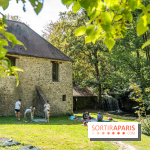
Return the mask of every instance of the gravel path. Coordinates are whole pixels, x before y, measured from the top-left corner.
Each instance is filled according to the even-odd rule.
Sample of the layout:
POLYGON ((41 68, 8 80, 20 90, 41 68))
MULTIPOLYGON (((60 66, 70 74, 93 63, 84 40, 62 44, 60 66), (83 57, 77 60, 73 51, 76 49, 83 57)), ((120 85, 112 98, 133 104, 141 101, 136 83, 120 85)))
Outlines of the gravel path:
POLYGON ((126 144, 120 141, 114 141, 116 142, 112 142, 119 146, 119 149, 117 150, 137 150, 135 147, 128 144, 126 144))

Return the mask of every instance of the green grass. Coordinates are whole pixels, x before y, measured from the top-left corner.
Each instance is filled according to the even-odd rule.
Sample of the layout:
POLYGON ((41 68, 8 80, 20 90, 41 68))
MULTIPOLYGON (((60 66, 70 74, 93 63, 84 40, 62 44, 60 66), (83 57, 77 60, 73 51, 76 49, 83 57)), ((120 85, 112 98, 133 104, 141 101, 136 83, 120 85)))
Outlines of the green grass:
MULTIPOLYGON (((15 147, 16 146, 10 147, 6 147, 4 148, 0 147, 1 150, 5 150, 18 149, 22 146, 25 145, 32 145, 43 150, 55 149, 58 150, 66 150, 64 149, 71 150, 78 150, 82 149, 87 150, 118 150, 119 146, 114 142, 100 141, 95 142, 90 140, 88 137, 88 127, 81 126, 82 122, 68 120, 68 116, 63 116, 59 117, 50 117, 50 123, 41 122, 35 123, 36 122, 29 123, 25 123, 21 117, 21 121, 17 121, 15 117, 0 117, 0 138, 9 138, 14 140, 15 141, 21 142, 22 145, 15 147)), ((136 144, 139 149, 142 150, 142 149, 146 150, 150 142, 150 138, 148 136, 142 135, 142 141, 136 142, 125 142, 131 145, 135 145, 136 144)), ((134 119, 130 119, 122 118, 122 116, 112 116, 116 121, 123 122, 134 121, 134 119)), ((96 117, 97 113, 91 113, 92 117, 96 117)), ((109 115, 105 115, 104 119, 106 119, 109 115)), ((78 116, 82 116, 82 114, 77 114, 78 116)))

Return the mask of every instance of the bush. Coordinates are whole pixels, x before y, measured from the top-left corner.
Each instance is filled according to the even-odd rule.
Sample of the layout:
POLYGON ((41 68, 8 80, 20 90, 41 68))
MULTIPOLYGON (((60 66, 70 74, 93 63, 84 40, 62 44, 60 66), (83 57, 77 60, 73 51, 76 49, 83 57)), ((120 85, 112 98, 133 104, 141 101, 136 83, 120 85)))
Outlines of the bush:
POLYGON ((146 118, 142 118, 141 121, 142 129, 142 133, 147 135, 150 136, 150 116, 147 115, 146 118))

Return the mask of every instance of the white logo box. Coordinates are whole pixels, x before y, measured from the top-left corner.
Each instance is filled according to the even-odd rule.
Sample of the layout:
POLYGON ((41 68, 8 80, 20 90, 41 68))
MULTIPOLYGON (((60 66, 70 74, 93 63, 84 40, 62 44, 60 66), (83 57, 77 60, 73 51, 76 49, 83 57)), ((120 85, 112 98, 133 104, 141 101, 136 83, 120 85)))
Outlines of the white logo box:
POLYGON ((88 138, 100 138, 98 139, 103 138, 138 138, 138 122, 89 122, 88 125, 88 138))

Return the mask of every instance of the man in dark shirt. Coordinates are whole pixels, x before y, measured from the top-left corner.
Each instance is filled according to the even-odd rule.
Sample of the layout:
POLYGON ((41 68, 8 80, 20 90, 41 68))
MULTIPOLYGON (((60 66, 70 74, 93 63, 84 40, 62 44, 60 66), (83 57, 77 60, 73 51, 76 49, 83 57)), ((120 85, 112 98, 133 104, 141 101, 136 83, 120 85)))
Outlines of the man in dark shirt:
POLYGON ((86 118, 87 120, 87 111, 84 111, 83 116, 84 121, 86 118))

